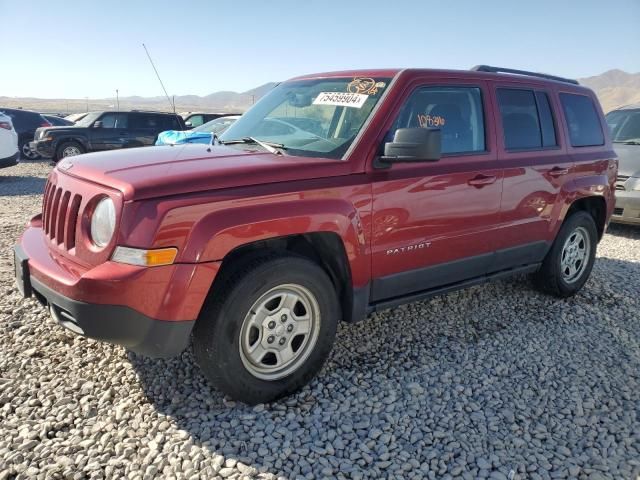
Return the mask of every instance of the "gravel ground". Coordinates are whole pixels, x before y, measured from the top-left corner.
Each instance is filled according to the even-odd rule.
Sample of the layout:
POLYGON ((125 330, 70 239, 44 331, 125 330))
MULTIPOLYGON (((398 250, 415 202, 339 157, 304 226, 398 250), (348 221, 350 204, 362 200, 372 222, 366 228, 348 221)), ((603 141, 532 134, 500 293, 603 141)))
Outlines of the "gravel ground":
POLYGON ((176 360, 146 360, 117 347, 74 336, 48 320, 46 312, 33 301, 21 301, 12 283, 11 247, 28 217, 40 209, 40 195, 49 166, 42 163, 27 163, 0 171, 0 480, 11 478, 203 478, 450 478, 537 479, 542 478, 637 479, 640 471, 640 228, 613 226, 602 242, 592 277, 580 295, 564 302, 533 291, 525 279, 487 285, 379 313, 358 325, 340 328, 334 352, 320 376, 299 394, 274 404, 249 407, 229 401, 206 384, 189 351, 176 360))

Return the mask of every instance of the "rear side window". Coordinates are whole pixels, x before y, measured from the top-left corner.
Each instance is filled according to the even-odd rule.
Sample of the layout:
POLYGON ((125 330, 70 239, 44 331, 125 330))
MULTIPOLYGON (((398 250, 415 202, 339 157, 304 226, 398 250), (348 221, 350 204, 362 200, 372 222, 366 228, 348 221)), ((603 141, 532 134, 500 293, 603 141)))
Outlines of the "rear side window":
POLYGON ((485 152, 485 131, 481 92, 479 87, 419 87, 407 100, 393 126, 390 137, 392 138, 397 128, 432 128, 441 130, 442 140, 442 154, 485 152))
POLYGON ((511 89, 501 88, 496 91, 502 120, 505 149, 510 150, 520 150, 541 149, 551 147, 555 147, 557 143, 553 117, 547 94, 543 92, 523 89, 511 89))
POLYGON ((156 130, 160 127, 160 123, 163 118, 162 116, 150 114, 136 114, 130 114, 130 119, 131 123, 130 128, 149 130, 156 130))
POLYGON ((569 130, 571 145, 575 147, 594 146, 604 145, 604 136, 597 111, 590 97, 584 95, 561 93, 560 98, 569 130))

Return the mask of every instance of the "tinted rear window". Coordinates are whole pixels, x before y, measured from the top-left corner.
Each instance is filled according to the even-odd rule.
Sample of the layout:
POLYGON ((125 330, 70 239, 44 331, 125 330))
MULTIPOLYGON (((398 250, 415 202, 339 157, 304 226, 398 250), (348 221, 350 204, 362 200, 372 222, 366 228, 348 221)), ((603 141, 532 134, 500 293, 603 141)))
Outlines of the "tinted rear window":
POLYGON ((604 145, 604 136, 597 111, 590 97, 584 95, 561 93, 560 98, 569 130, 571 145, 575 147, 594 146, 604 145))

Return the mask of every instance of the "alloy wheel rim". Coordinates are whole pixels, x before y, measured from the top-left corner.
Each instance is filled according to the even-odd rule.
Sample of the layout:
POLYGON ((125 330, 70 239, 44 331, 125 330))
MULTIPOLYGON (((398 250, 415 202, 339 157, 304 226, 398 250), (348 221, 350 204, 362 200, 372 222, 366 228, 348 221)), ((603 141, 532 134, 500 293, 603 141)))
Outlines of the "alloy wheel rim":
POLYGON ((81 153, 79 149, 77 147, 73 146, 68 146, 63 149, 62 156, 64 157, 75 156, 80 154, 81 153))
POLYGON ((561 270, 564 281, 569 284, 574 283, 579 280, 586 269, 590 255, 591 246, 588 233, 584 227, 578 227, 568 236, 564 244, 561 255, 561 270))
POLYGON ((22 152, 25 157, 29 159, 33 159, 37 157, 36 153, 32 151, 27 143, 25 143, 22 148, 22 152))
POLYGON ((243 321, 239 341, 239 351, 242 362, 252 376, 265 380, 277 380, 294 372, 305 362, 314 348, 318 338, 320 323, 319 305, 314 295, 305 287, 295 284, 284 284, 271 289, 259 297, 254 303, 243 321))

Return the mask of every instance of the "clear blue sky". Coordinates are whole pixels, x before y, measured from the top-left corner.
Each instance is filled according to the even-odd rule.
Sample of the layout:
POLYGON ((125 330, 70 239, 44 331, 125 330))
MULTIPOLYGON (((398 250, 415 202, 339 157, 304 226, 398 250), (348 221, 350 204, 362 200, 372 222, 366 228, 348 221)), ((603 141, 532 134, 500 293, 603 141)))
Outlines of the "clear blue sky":
POLYGON ((117 87, 122 95, 154 96, 163 94, 140 44, 146 42, 170 94, 204 95, 220 90, 244 91, 267 82, 285 79, 299 74, 340 69, 376 67, 408 67, 465 68, 481 63, 536 70, 572 77, 585 77, 618 67, 631 73, 640 72, 640 0, 541 0, 526 2, 515 0, 436 0, 347 1, 281 0, 192 1, 136 0, 77 1, 0 0, 0 29, 3 40, 0 50, 0 95, 51 98, 101 98, 113 96, 117 87))

